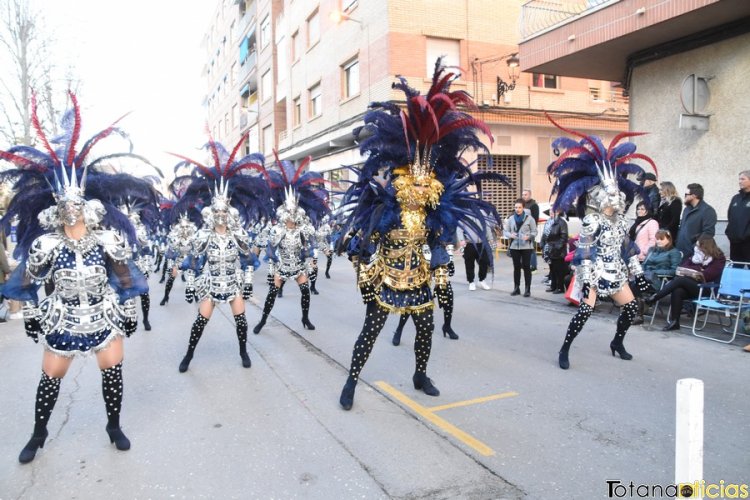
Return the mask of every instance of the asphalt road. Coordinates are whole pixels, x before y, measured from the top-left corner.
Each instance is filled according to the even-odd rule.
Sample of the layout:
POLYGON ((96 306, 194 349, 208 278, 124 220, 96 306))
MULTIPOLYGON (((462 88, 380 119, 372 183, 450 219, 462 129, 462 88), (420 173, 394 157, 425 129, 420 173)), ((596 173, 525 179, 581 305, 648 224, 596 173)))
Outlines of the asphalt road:
MULTIPOLYGON (((705 430, 704 477, 708 482, 750 483, 750 433, 746 432, 750 408, 745 385, 750 355, 742 352, 742 341, 724 345, 693 337, 688 331, 663 333, 634 326, 625 341, 633 361, 612 357, 608 349, 617 316, 606 307, 595 313, 571 350, 571 370, 557 368, 557 353, 573 310, 561 297, 544 293, 540 273, 535 274, 531 298, 510 297, 509 262, 501 256, 492 291, 468 291, 458 257, 454 327, 461 339, 450 340, 441 336, 442 312, 438 312, 429 373, 442 393, 435 399, 413 389, 413 326, 408 324, 399 348, 389 342, 397 317, 388 321, 361 376, 352 411, 344 412, 337 403, 364 312, 349 263, 335 258, 330 281, 321 275, 309 315, 317 330, 302 330, 298 289, 287 286, 263 332, 248 339, 252 368, 241 368, 231 314, 226 305, 215 310, 187 373, 177 373, 197 307, 183 302, 183 285, 178 279, 167 307, 158 306, 164 289, 152 275, 152 332, 139 331, 125 343, 123 429, 134 444, 129 452, 117 452, 107 439, 99 373, 93 357, 76 360, 65 380, 49 427, 50 437, 31 465, 19 465, 16 457, 31 434, 34 397, 40 371, 41 348, 25 338, 20 319, 0 325, 0 498, 365 498, 578 499, 607 498, 607 479, 646 485, 672 484, 674 471, 675 385, 680 378, 695 377, 705 382, 705 430)), ((266 290, 263 267, 256 275, 256 297, 247 305, 250 328, 258 321, 266 290)))

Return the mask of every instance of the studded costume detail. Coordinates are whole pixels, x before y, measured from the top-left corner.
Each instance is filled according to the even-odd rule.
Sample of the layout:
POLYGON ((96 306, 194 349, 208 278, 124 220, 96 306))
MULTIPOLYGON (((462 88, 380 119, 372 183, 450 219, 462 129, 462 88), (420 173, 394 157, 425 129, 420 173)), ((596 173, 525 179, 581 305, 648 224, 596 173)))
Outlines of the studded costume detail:
POLYGON ((643 135, 639 133, 619 133, 606 149, 598 137, 586 135, 564 128, 548 117, 562 131, 578 136, 580 141, 562 137, 553 142, 553 149, 566 149, 548 168, 548 173, 557 178, 552 194, 557 196, 552 210, 566 212, 575 204, 581 217, 587 208, 592 211, 584 216, 578 247, 572 263, 576 266, 576 282, 581 288, 584 299, 569 325, 558 359, 560 368, 568 369, 570 365, 568 357, 570 346, 592 313, 593 308, 587 301, 593 304, 596 297, 612 297, 621 307, 616 334, 610 345, 613 356, 617 352, 624 361, 633 358, 624 348, 623 340, 637 313, 637 302, 633 298, 628 279, 631 274, 637 283, 644 282, 642 269, 637 259, 639 250, 628 234, 628 226, 623 213, 637 195, 644 198, 643 187, 629 179, 628 175, 644 176, 644 169, 630 161, 637 159, 647 161, 656 170, 654 163, 648 156, 635 153, 635 145, 628 142, 617 145, 623 137, 643 135))
MULTIPOLYGON (((487 234, 487 226, 499 223, 499 217, 493 207, 481 198, 480 174, 472 174, 461 156, 468 149, 488 150, 478 137, 477 129, 490 136, 487 126, 458 109, 457 104, 472 106, 473 102, 465 92, 449 90, 455 74, 444 74, 445 69, 438 58, 430 90, 424 95, 408 86, 405 78, 392 85, 406 94, 406 108, 391 102, 373 103, 364 118, 365 126, 355 131, 365 163, 356 170, 358 178, 346 192, 341 205, 343 238, 338 251, 346 251, 354 266, 360 291, 367 308, 363 325, 353 349, 349 374, 339 399, 342 409, 352 409, 356 386, 365 363, 389 313, 411 315, 416 326, 415 349, 415 369, 412 379, 415 388, 432 397, 441 394, 426 373, 431 351, 433 328, 433 288, 450 315, 448 280, 450 259, 446 249, 452 242, 458 227, 470 227, 478 234, 487 234)), ((397 345, 401 338, 397 334, 392 342, 397 345)), ((495 180, 508 181, 503 176, 494 176, 495 180)))

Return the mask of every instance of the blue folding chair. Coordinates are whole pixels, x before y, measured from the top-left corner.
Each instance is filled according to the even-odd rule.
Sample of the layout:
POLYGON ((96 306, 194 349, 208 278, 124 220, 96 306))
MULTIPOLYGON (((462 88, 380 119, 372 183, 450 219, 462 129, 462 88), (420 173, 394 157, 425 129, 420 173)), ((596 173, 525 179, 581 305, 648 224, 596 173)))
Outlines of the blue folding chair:
MULTIPOLYGON (((692 332, 695 336, 723 343, 732 343, 738 334, 738 329, 744 311, 750 310, 750 268, 746 268, 749 263, 729 262, 722 272, 720 283, 701 284, 698 299, 694 300, 695 310, 692 332), (725 340, 697 333, 705 328, 710 312, 730 318, 729 327, 732 326, 731 318, 735 317, 733 330, 722 327, 724 332, 732 334, 730 340, 725 340), (700 313, 705 313, 701 327, 697 328, 698 318, 700 313), (710 297, 703 297, 704 290, 711 290, 710 297)), ((749 336, 741 332, 740 335, 749 336)))

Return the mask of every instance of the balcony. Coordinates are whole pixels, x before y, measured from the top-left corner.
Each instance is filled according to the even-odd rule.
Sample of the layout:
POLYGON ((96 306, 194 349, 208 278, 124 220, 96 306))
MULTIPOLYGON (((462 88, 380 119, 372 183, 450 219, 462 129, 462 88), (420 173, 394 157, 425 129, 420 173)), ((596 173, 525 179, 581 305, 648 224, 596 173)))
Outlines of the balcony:
POLYGON ((258 106, 257 101, 253 104, 240 110, 239 122, 240 126, 240 130, 243 132, 256 123, 258 119, 258 106))

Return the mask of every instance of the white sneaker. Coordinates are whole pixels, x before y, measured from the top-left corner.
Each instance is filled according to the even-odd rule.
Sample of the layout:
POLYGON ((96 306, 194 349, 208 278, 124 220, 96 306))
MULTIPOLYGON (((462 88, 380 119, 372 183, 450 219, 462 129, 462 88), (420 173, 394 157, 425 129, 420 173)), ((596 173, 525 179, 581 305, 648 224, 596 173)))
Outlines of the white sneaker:
POLYGON ((476 290, 476 286, 473 282, 469 284, 469 289, 470 291, 474 291, 476 290))
POLYGON ((12 319, 10 320, 17 319, 23 319, 23 312, 21 311, 17 311, 19 312, 16 312, 8 314, 7 319, 12 319))
POLYGON ((479 281, 479 284, 482 289, 486 290, 490 290, 492 288, 482 280, 483 281, 479 281))

